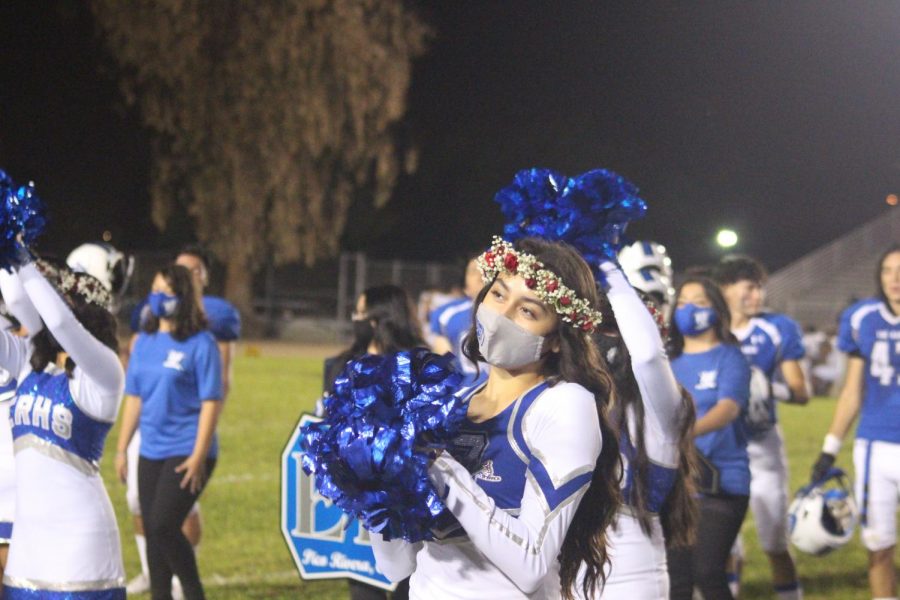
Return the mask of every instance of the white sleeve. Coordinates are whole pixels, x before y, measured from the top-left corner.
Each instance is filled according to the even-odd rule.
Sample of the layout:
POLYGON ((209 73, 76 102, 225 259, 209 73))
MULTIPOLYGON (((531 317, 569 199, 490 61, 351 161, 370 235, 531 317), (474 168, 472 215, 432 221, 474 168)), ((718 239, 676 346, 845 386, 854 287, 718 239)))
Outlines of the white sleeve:
POLYGON ((0 330, 0 368, 4 369, 13 377, 18 378, 22 372, 30 357, 30 345, 28 341, 5 330, 0 330))
POLYGON ((397 582, 409 577, 416 569, 416 555, 423 546, 423 542, 409 543, 402 540, 396 540, 386 541, 379 533, 369 532, 375 559, 379 570, 392 582, 397 582))
POLYGON ((71 357, 78 367, 88 378, 75 398, 78 406, 91 416, 103 420, 114 420, 124 386, 124 372, 119 358, 115 352, 93 336, 77 319, 55 288, 46 280, 32 263, 20 268, 18 273, 28 298, 37 310, 46 326, 60 345, 71 357))
POLYGON ((677 440, 681 405, 681 392, 670 365, 656 322, 643 302, 617 266, 610 262, 603 262, 601 267, 610 286, 607 295, 615 315, 620 333, 631 357, 632 369, 640 390, 647 417, 646 423, 652 426, 655 432, 670 441, 677 440))
POLYGON ((525 485, 519 516, 515 517, 499 509, 463 466, 444 452, 429 469, 430 477, 451 512, 457 519, 476 548, 525 594, 535 593, 557 562, 560 550, 579 504, 590 484, 601 447, 599 422, 594 396, 578 384, 563 383, 546 390, 535 402, 523 420, 522 432, 531 455, 527 468, 525 485))
POLYGON ((0 291, 10 312, 25 328, 29 337, 33 336, 44 327, 40 315, 28 297, 18 275, 0 268, 0 291))

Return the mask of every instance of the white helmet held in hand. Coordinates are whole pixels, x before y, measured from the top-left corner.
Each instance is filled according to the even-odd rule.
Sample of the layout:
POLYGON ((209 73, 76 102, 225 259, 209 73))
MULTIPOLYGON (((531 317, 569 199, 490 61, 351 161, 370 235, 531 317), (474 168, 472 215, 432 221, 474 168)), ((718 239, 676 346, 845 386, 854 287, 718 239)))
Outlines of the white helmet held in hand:
POLYGON ((674 294, 672 262, 668 255, 665 247, 658 243, 650 241, 638 241, 622 248, 618 255, 618 259, 624 273, 633 287, 642 292, 651 296, 658 303, 661 310, 666 314, 674 301, 674 294))
POLYGON ((845 472, 833 467, 821 481, 812 482, 798 491, 789 509, 789 533, 791 542, 801 551, 815 555, 823 555, 843 546, 850 540, 859 518, 859 512, 847 482, 845 472), (832 482, 837 485, 829 486, 832 482))
POLYGON ((66 260, 67 265, 74 271, 88 274, 100 281, 111 293, 115 299, 120 298, 126 290, 132 274, 134 265, 133 257, 127 256, 109 244, 98 242, 92 242, 80 245, 70 253, 66 260))

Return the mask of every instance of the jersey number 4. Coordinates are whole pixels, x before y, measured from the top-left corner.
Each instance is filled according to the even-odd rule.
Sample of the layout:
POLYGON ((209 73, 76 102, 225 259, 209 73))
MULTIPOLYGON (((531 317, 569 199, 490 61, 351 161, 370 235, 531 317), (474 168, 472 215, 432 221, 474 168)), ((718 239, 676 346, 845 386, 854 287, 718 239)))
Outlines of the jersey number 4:
MULTIPOLYGON (((889 341, 876 341, 873 345, 871 354, 870 367, 870 372, 871 376, 879 379, 879 383, 883 386, 888 386, 892 384, 894 376, 895 370, 891 363, 890 356, 889 341)), ((896 351, 900 353, 900 343, 897 343, 896 351)))

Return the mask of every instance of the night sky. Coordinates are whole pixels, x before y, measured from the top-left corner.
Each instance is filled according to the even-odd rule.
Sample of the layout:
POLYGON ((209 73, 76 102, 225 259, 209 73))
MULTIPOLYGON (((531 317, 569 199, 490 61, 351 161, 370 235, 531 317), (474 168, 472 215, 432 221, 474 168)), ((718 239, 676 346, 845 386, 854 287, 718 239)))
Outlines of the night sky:
MULTIPOLYGON (((421 147, 420 169, 400 182, 390 206, 377 213, 359 206, 345 237, 345 247, 379 256, 445 260, 458 257, 483 247, 502 222, 492 196, 521 168, 543 165, 572 175, 598 166, 615 170, 638 184, 651 210, 629 233, 666 243, 678 267, 708 261, 717 255, 711 241, 717 228, 730 225, 743 237, 738 249, 758 256, 775 269, 887 210, 885 195, 900 192, 900 3, 793 2, 789 3, 501 2, 456 1, 426 3, 421 11, 436 32, 428 54, 416 64, 405 131, 421 147)), ((112 230, 113 242, 131 251, 179 244, 189 233, 184 225, 161 237, 149 222, 149 151, 147 135, 118 96, 113 65, 104 52, 88 11, 78 0, 3 0, 0 11, 0 163, 16 180, 34 179, 54 218, 46 247, 60 251, 112 230)))

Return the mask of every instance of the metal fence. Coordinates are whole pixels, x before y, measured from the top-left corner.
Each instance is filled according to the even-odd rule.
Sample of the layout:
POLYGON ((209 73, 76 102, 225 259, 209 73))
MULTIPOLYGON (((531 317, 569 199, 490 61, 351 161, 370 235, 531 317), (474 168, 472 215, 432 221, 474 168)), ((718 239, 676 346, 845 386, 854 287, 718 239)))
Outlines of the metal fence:
MULTIPOLYGON (((312 319, 336 321, 341 327, 348 321, 357 297, 369 286, 394 284, 404 288, 415 301, 421 292, 428 289, 446 289, 462 283, 464 264, 394 260, 373 259, 362 253, 343 253, 336 259, 320 262, 312 267, 296 264, 277 267, 269 265, 259 273, 254 285, 253 311, 269 323, 267 330, 272 336, 278 333, 280 323, 297 319, 312 319)), ((143 251, 135 253, 135 267, 131 283, 123 305, 123 314, 127 316, 132 308, 148 293, 154 275, 159 267, 172 259, 173 251, 143 251)), ((223 265, 215 265, 211 274, 209 294, 223 295, 225 276, 223 265)))

